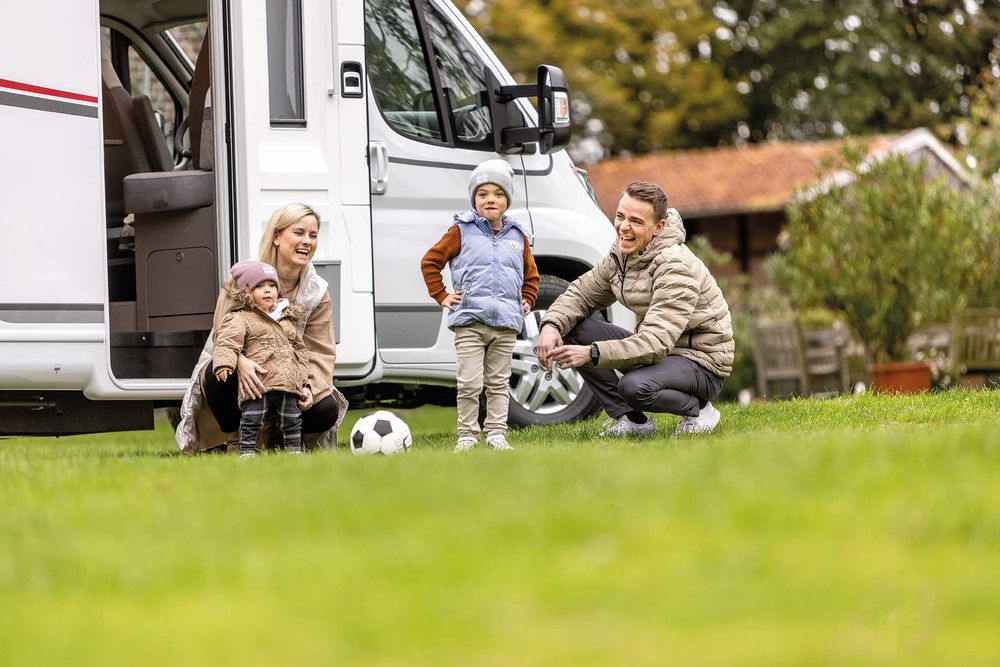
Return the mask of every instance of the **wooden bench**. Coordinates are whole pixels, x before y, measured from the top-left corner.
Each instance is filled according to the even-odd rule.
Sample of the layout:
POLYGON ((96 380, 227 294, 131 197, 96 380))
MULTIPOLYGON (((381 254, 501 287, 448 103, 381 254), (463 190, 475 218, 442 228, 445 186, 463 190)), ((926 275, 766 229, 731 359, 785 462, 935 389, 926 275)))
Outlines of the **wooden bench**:
POLYGON ((836 329, 803 331, 796 320, 758 320, 751 323, 751 332, 759 395, 763 397, 778 397, 820 395, 835 395, 849 390, 850 383, 844 350, 847 341, 843 331, 836 329))
POLYGON ((953 328, 951 344, 952 362, 960 371, 960 386, 981 388, 989 384, 1000 384, 1000 308, 972 308, 962 311, 956 318, 953 328))

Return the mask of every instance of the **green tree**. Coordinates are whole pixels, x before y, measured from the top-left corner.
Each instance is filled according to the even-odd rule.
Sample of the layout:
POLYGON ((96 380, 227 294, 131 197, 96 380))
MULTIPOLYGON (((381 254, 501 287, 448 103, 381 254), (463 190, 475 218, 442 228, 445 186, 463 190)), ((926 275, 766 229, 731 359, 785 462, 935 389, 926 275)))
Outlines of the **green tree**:
POLYGON ((717 58, 713 58, 711 33, 721 24, 696 0, 458 0, 458 4, 519 81, 533 80, 538 63, 550 63, 566 70, 575 102, 577 141, 591 144, 591 158, 601 157, 602 150, 593 151, 596 145, 611 154, 640 153, 671 147, 715 144, 745 112, 734 82, 725 79, 717 58))
MULTIPOLYGON (((979 85, 973 87, 971 94, 971 103, 969 115, 959 122, 957 129, 958 138, 976 170, 1000 189, 1000 66, 995 65, 982 71, 979 85)), ((996 63, 1000 53, 1000 48, 994 54, 993 62, 996 63)))
POLYGON ((996 49, 1000 48, 1000 3, 996 0, 573 0, 455 0, 519 81, 533 80, 536 65, 545 61, 566 70, 576 103, 575 148, 586 159, 663 149, 771 139, 808 139, 927 127, 952 145, 968 139, 961 133, 979 126, 979 121, 960 129, 1000 75, 996 49))
POLYGON ((928 127, 945 140, 953 140, 956 123, 968 115, 975 91, 987 82, 976 80, 984 67, 994 78, 1000 75, 994 51, 1000 24, 1000 2, 993 0, 839 0, 831 2, 811 0, 705 0, 724 22, 730 56, 721 61, 729 80, 739 86, 748 114, 737 132, 745 139, 789 138, 800 139, 928 127))
POLYGON ((907 338, 918 326, 951 320, 957 310, 967 305, 996 305, 1000 299, 1000 224, 1000 202, 993 187, 984 185, 970 192, 956 190, 942 179, 929 179, 923 163, 912 164, 900 154, 870 166, 861 152, 851 149, 845 152, 853 182, 846 187, 831 187, 827 192, 804 199, 788 210, 788 250, 770 263, 778 279, 788 289, 798 307, 821 305, 841 314, 876 362, 903 360, 907 338))

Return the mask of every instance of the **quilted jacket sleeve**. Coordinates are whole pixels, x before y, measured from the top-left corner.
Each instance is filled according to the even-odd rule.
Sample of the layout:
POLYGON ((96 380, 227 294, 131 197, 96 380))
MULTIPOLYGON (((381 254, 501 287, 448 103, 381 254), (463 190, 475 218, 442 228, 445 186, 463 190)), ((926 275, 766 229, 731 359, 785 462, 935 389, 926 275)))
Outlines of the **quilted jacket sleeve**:
POLYGON ((674 347, 681 334, 686 330, 697 305, 700 290, 698 280, 693 268, 686 263, 679 252, 665 253, 652 267, 652 290, 650 306, 635 334, 623 339, 597 342, 600 353, 599 368, 618 368, 655 363, 665 357, 674 347))
POLYGON ((225 369, 235 370, 238 356, 244 348, 247 331, 246 319, 238 312, 227 314, 216 329, 213 356, 213 366, 215 370, 225 369))
POLYGON ((541 324, 551 324, 557 327, 561 335, 565 335, 581 320, 600 310, 609 306, 615 302, 616 298, 611 288, 611 278, 614 274, 614 263, 609 255, 595 267, 572 282, 565 292, 548 308, 541 324))
POLYGON ((310 374, 310 365, 307 350, 302 338, 295 331, 293 335, 289 336, 290 343, 292 344, 297 365, 297 370, 296 375, 299 381, 299 387, 300 391, 308 382, 310 374))
POLYGON ((333 310, 331 297, 328 292, 310 315, 305 327, 302 338, 307 353, 309 369, 307 383, 317 401, 321 400, 331 394, 336 355, 336 346, 332 320, 333 310))

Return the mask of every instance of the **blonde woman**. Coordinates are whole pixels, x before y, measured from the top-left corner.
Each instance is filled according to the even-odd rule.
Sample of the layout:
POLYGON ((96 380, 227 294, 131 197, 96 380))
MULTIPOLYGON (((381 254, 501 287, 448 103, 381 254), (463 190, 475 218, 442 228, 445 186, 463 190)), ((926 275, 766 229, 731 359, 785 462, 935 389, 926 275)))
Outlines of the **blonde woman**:
MULTIPOLYGON (((277 209, 271 217, 261 239, 258 260, 273 266, 277 270, 280 294, 304 310, 300 326, 309 366, 309 377, 297 401, 302 412, 302 433, 307 447, 336 447, 336 432, 348 407, 346 399, 332 384, 336 348, 332 322, 332 304, 326 281, 319 277, 311 261, 315 253, 321 225, 319 215, 306 204, 292 203, 277 209)), ((222 319, 233 305, 227 286, 223 285, 216 307, 212 332, 194 372, 180 409, 180 419, 175 436, 179 448, 186 453, 194 454, 234 441, 241 415, 239 405, 242 399, 262 397, 264 389, 263 376, 268 371, 243 355, 239 356, 235 373, 222 382, 217 379, 211 366, 215 337, 222 319)))

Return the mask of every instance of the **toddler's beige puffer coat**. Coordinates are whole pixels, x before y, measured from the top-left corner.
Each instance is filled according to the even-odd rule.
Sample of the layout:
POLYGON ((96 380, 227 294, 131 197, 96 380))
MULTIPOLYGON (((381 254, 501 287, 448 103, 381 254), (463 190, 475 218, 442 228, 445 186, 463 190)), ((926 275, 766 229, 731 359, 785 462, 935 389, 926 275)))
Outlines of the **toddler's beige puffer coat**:
MULTIPOLYGON (((213 354, 213 366, 216 371, 223 369, 234 370, 239 353, 264 367, 268 371, 262 378, 266 391, 278 390, 298 394, 309 376, 309 366, 305 346, 295 324, 301 310, 293 305, 286 305, 276 320, 254 305, 248 291, 230 288, 230 295, 235 305, 224 318, 217 332, 213 354)), ((240 395, 239 402, 241 406, 246 399, 240 395)))

